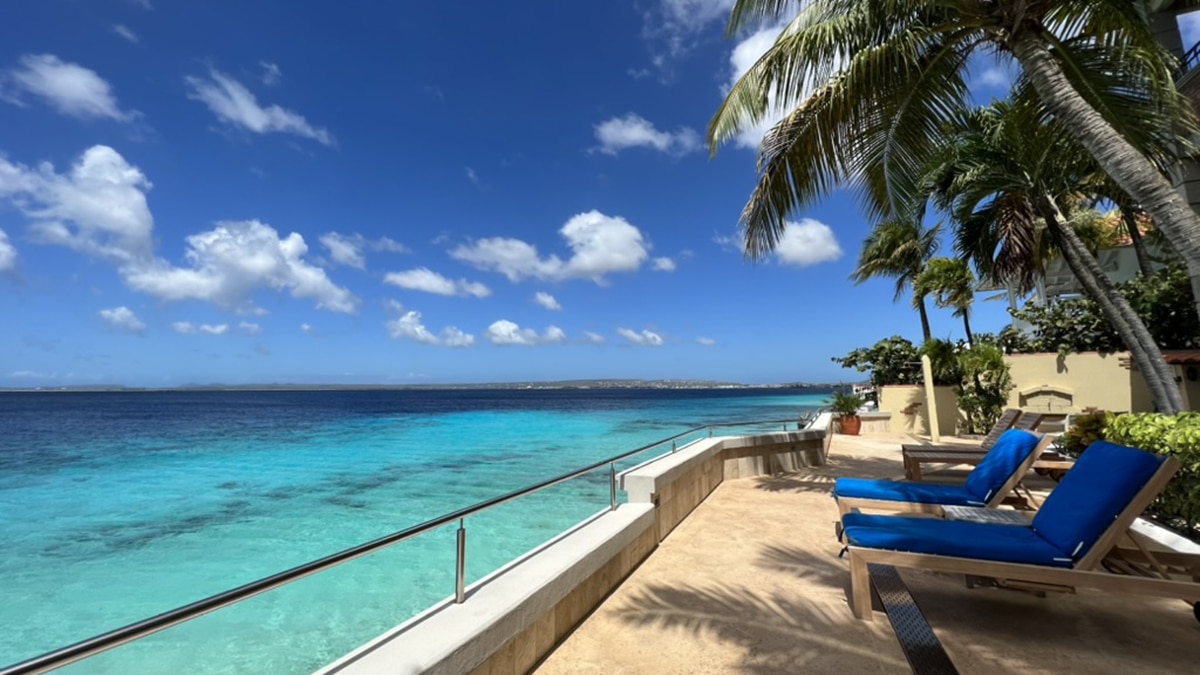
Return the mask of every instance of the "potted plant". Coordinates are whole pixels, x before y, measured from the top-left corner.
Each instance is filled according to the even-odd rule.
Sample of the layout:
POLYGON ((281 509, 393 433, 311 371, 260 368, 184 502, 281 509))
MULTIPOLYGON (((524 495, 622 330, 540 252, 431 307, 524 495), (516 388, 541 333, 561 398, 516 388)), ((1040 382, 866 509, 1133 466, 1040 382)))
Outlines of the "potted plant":
POLYGON ((857 415, 858 411, 864 403, 863 397, 842 391, 834 391, 830 407, 833 413, 838 417, 842 433, 849 435, 858 435, 861 428, 861 418, 857 415))

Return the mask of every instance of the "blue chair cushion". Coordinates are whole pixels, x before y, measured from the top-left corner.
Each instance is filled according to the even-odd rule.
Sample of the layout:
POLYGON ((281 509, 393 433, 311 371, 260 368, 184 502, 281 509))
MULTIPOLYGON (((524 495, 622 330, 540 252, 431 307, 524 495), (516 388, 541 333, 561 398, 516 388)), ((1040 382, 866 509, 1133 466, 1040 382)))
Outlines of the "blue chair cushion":
POLYGON ((986 504, 1020 467, 1035 449, 1040 439, 1038 435, 1018 429, 1011 429, 1004 432, 979 464, 969 475, 965 484, 966 489, 978 502, 986 504))
POLYGON ((843 540, 850 545, 879 549, 959 557, 974 559, 1071 568, 1073 561, 1033 531, 1032 527, 897 516, 874 515, 851 513, 843 517, 843 540))
POLYGON ((1045 501, 1032 522, 1033 530, 1064 554, 1074 559, 1082 557, 1120 514, 1160 467, 1163 459, 1151 453, 1098 440, 1090 445, 1045 501))
POLYGON ((911 502, 928 504, 983 506, 983 502, 974 499, 963 486, 842 477, 835 481, 834 498, 855 498, 902 502, 911 502))

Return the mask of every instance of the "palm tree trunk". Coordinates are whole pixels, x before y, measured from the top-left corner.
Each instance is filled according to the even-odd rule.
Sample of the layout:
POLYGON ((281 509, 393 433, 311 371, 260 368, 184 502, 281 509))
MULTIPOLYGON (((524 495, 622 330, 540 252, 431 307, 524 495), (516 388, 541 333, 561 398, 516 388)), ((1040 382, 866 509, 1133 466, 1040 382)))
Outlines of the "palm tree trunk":
POLYGON ((967 342, 969 347, 973 348, 974 344, 973 334, 970 325, 969 321, 969 317, 965 312, 962 317, 963 319, 967 342))
POLYGON ((924 297, 918 299, 917 306, 919 313, 923 331, 924 341, 927 342, 932 339, 932 335, 924 297))
POLYGON ((1135 251, 1140 271, 1143 276, 1151 276, 1154 272, 1152 262, 1146 249, 1137 222, 1138 211, 1130 207, 1122 207, 1121 212, 1123 220, 1130 237, 1131 243, 1135 251))
POLYGON ((1184 409, 1181 393, 1175 383, 1173 370, 1165 361, 1160 350, 1139 316, 1132 309, 1074 231, 1063 223, 1060 212, 1050 197, 1042 197, 1037 204, 1038 210, 1045 220, 1052 234, 1060 244, 1064 259, 1091 299, 1096 302, 1102 313, 1114 328, 1131 353, 1131 357, 1147 383, 1156 406, 1163 413, 1173 416, 1184 409))
POLYGON ((1157 226, 1184 260, 1188 270, 1198 315, 1200 315, 1200 217, 1149 160, 1128 142, 1075 90, 1041 37, 1034 30, 1024 30, 1008 43, 1014 55, 1044 104, 1054 115, 1082 144, 1109 176, 1153 217, 1157 226))

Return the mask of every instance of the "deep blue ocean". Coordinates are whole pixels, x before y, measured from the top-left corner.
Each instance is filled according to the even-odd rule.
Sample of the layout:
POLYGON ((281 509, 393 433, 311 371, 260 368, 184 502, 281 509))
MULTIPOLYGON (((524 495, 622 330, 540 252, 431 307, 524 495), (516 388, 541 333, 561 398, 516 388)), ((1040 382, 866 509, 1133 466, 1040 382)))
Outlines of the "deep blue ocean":
MULTIPOLYGON (((792 419, 824 402, 826 392, 770 389, 664 390, 592 389, 51 393, 0 393, 0 666, 11 664, 701 425, 729 421, 792 419)), ((449 526, 69 667, 63 673, 308 673, 454 593, 454 526, 449 526)), ((468 581, 476 580, 605 507, 610 500, 606 468, 468 519, 468 581)), ((669 445, 617 464, 620 471, 669 449, 669 445)), ((715 433, 745 433, 748 427, 715 433)))

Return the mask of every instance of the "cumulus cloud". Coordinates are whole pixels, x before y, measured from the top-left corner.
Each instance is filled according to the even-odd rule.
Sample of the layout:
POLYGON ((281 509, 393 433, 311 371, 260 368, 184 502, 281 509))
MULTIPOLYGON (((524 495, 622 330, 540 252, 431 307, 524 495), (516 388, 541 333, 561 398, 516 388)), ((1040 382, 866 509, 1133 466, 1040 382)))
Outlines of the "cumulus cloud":
POLYGON ((806 218, 797 222, 787 221, 785 230, 774 251, 775 257, 783 264, 804 267, 839 259, 843 252, 831 228, 823 223, 814 219, 806 218))
POLYGON ((27 54, 20 58, 18 66, 6 74, 16 91, 16 97, 8 96, 9 100, 20 103, 20 94, 31 95, 42 99, 62 114, 80 118, 99 118, 127 122, 136 118, 136 113, 121 110, 109 83, 92 70, 77 64, 62 61, 59 57, 51 54, 27 54))
POLYGON ((534 301, 539 305, 548 310, 555 311, 560 311, 562 307, 553 295, 545 292, 537 292, 534 297, 534 301))
POLYGON ((652 269, 656 271, 672 272, 676 270, 676 264, 672 259, 665 257, 657 257, 652 262, 652 269))
POLYGON ((248 335, 252 336, 256 336, 260 334, 262 330, 260 324, 243 321, 239 323, 239 328, 248 335))
POLYGON ((300 329, 303 333, 307 334, 311 334, 314 329, 312 325, 308 323, 300 323, 300 329))
POLYGON ((335 145, 335 139, 327 130, 312 125, 300 114, 277 105, 261 106, 252 92, 234 78, 212 69, 207 78, 189 76, 185 78, 189 98, 202 102, 223 122, 258 134, 275 133, 287 133, 314 140, 326 146, 335 145))
POLYGON ((122 24, 114 24, 112 27, 112 32, 117 35, 130 42, 135 44, 139 43, 139 37, 129 28, 122 24))
POLYGON ((15 247, 9 242, 7 234, 2 230, 0 230, 0 272, 16 269, 17 251, 15 247))
POLYGON ((99 315, 114 328, 137 334, 143 333, 146 326, 136 315, 133 311, 124 306, 114 308, 100 310, 99 315))
POLYGON ((643 330, 639 332, 626 328, 618 328, 617 333, 622 337, 636 345, 643 346, 652 346, 657 347, 663 345, 663 338, 657 333, 647 330, 643 330))
POLYGON ((499 320, 490 325, 485 333, 485 337, 491 342, 498 345, 523 345, 530 346, 542 343, 559 343, 565 341, 567 336, 563 330, 556 326, 549 326, 543 334, 539 336, 537 332, 531 329, 523 329, 516 323, 506 320, 499 320))
POLYGON ((696 151, 701 148, 701 141, 698 133, 693 129, 682 127, 674 132, 661 131, 656 128, 654 124, 634 113, 631 112, 622 117, 614 117, 595 126, 594 133, 600 144, 597 149, 604 154, 616 155, 619 151, 630 148, 643 147, 678 156, 696 151))
MULTIPOLYGON (((732 51, 729 59, 732 73, 730 79, 723 89, 723 93, 727 93, 738 80, 772 47, 784 26, 771 26, 758 31, 740 41, 732 51)), ((756 124, 748 125, 734 137, 733 141, 736 146, 753 150, 757 150, 768 130, 783 118, 786 112, 778 109, 772 96, 765 116, 756 124)))
MULTIPOLYGON (((443 329, 441 335, 436 335, 423 324, 421 312, 415 311, 408 311, 395 319, 387 321, 385 325, 390 336, 394 339, 405 339, 427 344, 452 347, 468 347, 474 344, 475 340, 474 336, 466 333, 453 326, 448 326, 443 329)), ((400 310, 400 303, 393 303, 393 308, 400 310)))
POLYGON ((261 78, 264 85, 271 87, 279 85, 282 79, 282 75, 280 67, 274 63, 260 60, 259 64, 263 71, 261 78))
POLYGON ((696 337, 696 342, 701 345, 707 347, 711 347, 716 345, 716 341, 710 338, 704 337, 696 337))
POLYGON ((118 263, 147 259, 151 256, 153 220, 144 195, 152 186, 140 170, 126 162, 122 156, 110 147, 98 145, 86 150, 66 174, 58 174, 48 162, 33 168, 11 163, 0 157, 0 198, 9 198, 32 222, 31 228, 34 238, 45 243, 59 244, 118 263))
POLYGON ((323 270, 303 260, 308 249, 302 236, 295 232, 281 239, 275 229, 257 220, 219 222, 215 229, 187 237, 186 267, 176 267, 158 258, 149 263, 126 266, 122 273, 130 287, 169 300, 197 299, 211 302, 222 308, 241 311, 254 311, 251 294, 259 288, 290 291, 292 296, 315 300, 317 308, 346 313, 355 313, 359 300, 350 291, 333 283, 323 270))
MULTIPOLYGON (((660 72, 669 72, 672 61, 682 57, 690 51, 699 33, 715 22, 727 20, 736 0, 660 0, 654 8, 645 13, 644 35, 650 41, 653 54, 652 63, 660 72)), ((644 76, 645 69, 630 71, 636 77, 644 76)))
POLYGON ((604 336, 598 333, 594 333, 590 331, 584 331, 583 336, 587 341, 593 344, 605 344, 604 336))
POLYGON ((488 297, 491 293, 490 289, 482 283, 468 281, 464 279, 452 280, 427 268, 422 267, 401 272, 394 272, 386 274, 383 282, 406 289, 446 296, 472 296, 478 298, 488 297))
POLYGON ((371 243, 372 250, 397 253, 407 253, 411 251, 407 246, 388 237, 384 236, 371 243))
POLYGON ((542 258, 536 247, 522 240, 498 237, 478 240, 468 245, 461 245, 449 252, 453 258, 466 262, 481 270, 499 272, 514 282, 527 278, 558 280, 575 278, 588 279, 603 285, 606 274, 636 271, 647 258, 649 249, 640 230, 621 217, 608 216, 594 210, 572 217, 559 231, 573 253, 566 262, 556 255, 542 258))
POLYGON ((335 263, 359 269, 365 269, 365 258, 362 252, 363 240, 362 236, 346 237, 334 231, 321 236, 319 240, 329 252, 331 258, 335 263))

